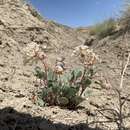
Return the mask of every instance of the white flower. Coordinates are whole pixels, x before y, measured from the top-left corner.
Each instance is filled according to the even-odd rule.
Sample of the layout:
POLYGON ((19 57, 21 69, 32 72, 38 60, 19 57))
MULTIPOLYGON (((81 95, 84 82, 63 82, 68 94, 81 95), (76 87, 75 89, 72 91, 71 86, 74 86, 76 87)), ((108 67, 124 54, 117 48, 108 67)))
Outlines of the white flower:
POLYGON ((83 55, 88 48, 89 47, 85 45, 81 45, 76 47, 75 46, 74 52, 73 50, 72 56, 77 55, 79 55, 81 52, 83 55))
POLYGON ((39 52, 40 49, 38 44, 34 42, 32 42, 28 44, 27 47, 24 48, 24 52, 27 56, 31 57, 35 56, 35 54, 39 52))
POLYGON ((87 48, 89 47, 85 45, 81 45, 77 47, 76 47, 72 54, 72 56, 76 55, 77 57, 78 55, 82 63, 84 63, 86 65, 91 65, 95 64, 97 60, 99 60, 97 56, 93 51, 94 50, 87 48))

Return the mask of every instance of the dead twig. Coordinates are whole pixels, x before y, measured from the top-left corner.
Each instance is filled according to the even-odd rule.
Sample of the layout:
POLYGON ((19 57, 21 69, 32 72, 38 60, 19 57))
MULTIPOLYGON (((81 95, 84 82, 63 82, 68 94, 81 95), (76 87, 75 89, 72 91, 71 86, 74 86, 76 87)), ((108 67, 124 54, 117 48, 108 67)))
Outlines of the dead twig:
POLYGON ((130 54, 129 52, 127 59, 127 61, 122 72, 121 76, 120 85, 120 89, 124 88, 123 87, 124 75, 125 73, 130 60, 130 54))

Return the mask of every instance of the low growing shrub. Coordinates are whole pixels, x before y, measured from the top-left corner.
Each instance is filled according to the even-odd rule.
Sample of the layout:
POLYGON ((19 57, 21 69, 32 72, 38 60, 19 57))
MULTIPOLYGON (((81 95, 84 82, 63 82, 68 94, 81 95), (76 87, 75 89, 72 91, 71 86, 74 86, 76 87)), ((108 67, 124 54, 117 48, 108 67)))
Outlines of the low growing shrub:
MULTIPOLYGON (((28 8, 28 9, 32 15, 33 16, 37 18, 38 20, 43 21, 43 17, 41 15, 37 10, 33 8, 34 7, 29 5, 29 4, 27 4, 28 8)), ((25 3, 28 3, 27 0, 25 0, 26 2, 25 3)))
POLYGON ((110 20, 107 20, 102 23, 96 24, 95 26, 91 27, 90 31, 90 35, 97 35, 98 38, 101 39, 112 34, 116 28, 116 24, 114 20, 112 19, 108 19, 110 20))

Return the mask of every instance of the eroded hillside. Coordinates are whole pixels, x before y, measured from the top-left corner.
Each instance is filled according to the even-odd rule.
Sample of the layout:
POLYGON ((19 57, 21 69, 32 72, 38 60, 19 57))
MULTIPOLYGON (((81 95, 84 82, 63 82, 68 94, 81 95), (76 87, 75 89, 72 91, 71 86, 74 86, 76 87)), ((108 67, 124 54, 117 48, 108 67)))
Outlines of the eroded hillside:
MULTIPOLYGON (((20 1, 9 0, 4 2, 0 5, 0 40, 1 58, 0 62, 1 80, 1 89, 6 89, 6 93, 4 94, 8 95, 8 91, 10 94, 10 91, 18 93, 23 93, 21 94, 25 95, 30 91, 24 91, 27 89, 32 90, 31 85, 33 80, 32 71, 33 66, 26 66, 26 68, 23 64, 23 48, 28 44, 33 41, 42 46, 47 48, 46 49, 49 57, 52 58, 53 63, 57 55, 65 55, 69 56, 68 52, 70 52, 73 47, 82 43, 82 41, 77 36, 75 32, 70 27, 66 27, 55 23, 51 21, 45 21, 44 19, 40 20, 39 20, 38 16, 34 16, 33 13, 34 9, 29 10, 32 8, 32 7, 21 2, 20 1), (67 49, 67 51, 63 50, 67 49)), ((9 103, 4 103, 7 104, 9 103)))
MULTIPOLYGON (((88 118, 89 121, 94 120, 95 112, 98 106, 113 104, 115 103, 116 99, 114 100, 111 90, 109 91, 110 86, 108 80, 115 86, 118 87, 119 85, 122 61, 121 57, 122 49, 126 47, 126 42, 120 35, 114 39, 113 37, 109 36, 99 41, 99 40, 94 39, 92 43, 88 46, 94 49, 95 53, 99 55, 101 62, 97 66, 98 75, 97 73, 97 79, 95 79, 98 83, 94 83, 89 89, 90 95, 86 97, 86 101, 82 105, 86 108, 82 110, 72 111, 61 109, 58 107, 45 107, 43 108, 34 104, 32 101, 32 95, 38 87, 34 86, 35 78, 33 74, 34 67, 39 64, 30 64, 24 65, 24 59, 23 48, 27 46, 30 42, 35 42, 41 46, 46 52, 51 64, 55 62, 56 57, 60 56, 64 56, 66 59, 66 63, 68 67, 78 65, 78 61, 70 57, 74 47, 83 44, 88 38, 88 29, 73 29, 69 27, 56 23, 52 21, 48 21, 40 16, 30 5, 26 4, 20 0, 7 0, 0 3, 0 108, 11 107, 15 109, 19 112, 25 112, 30 114, 33 116, 44 116, 45 118, 57 123, 62 123, 70 125, 82 123, 85 123, 88 118)), ((129 93, 130 77, 130 64, 128 70, 125 75, 125 85, 126 85, 124 90, 126 94, 129 93)), ((48 126, 45 129, 43 121, 39 126, 34 126, 35 130, 47 130, 48 126)), ((113 124, 106 126, 102 126, 104 129, 115 128, 113 124)), ((129 40, 130 38, 128 33, 127 40, 127 49, 129 49, 129 40)), ((128 105, 126 109, 126 113, 129 113, 129 109, 130 105, 128 101, 128 105)), ((80 130, 84 129, 87 130, 87 127, 76 128, 80 130)), ((7 128, 8 123, 2 128, 2 130, 7 128)), ((4 119, 2 114, 0 118, 3 122, 4 119)), ((66 125, 65 130, 70 129, 66 125)), ((52 130, 57 128, 53 126, 52 130)), ((29 119, 30 121, 29 117, 24 120, 29 119)), ((17 118, 16 119, 20 116, 18 114, 17 118)), ((128 123, 128 128, 130 127, 128 123)), ((25 117, 21 118, 21 120, 25 117)), ((129 120, 125 121, 129 122, 129 120)))

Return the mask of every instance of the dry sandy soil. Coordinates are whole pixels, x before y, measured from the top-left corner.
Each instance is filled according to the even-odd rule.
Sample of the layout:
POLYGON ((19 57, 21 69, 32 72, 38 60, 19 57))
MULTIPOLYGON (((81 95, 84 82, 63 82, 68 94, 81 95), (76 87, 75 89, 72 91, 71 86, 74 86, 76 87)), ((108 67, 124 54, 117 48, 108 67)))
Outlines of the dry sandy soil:
MULTIPOLYGON (((117 87, 118 89, 120 82, 120 77, 122 62, 122 52, 126 47, 126 42, 122 39, 122 35, 115 38, 111 36, 105 38, 99 41, 95 39, 89 47, 94 49, 94 52, 101 58, 101 63, 96 65, 97 71, 97 78, 95 79, 96 83, 93 83, 90 88, 86 90, 89 94, 85 95, 86 100, 81 104, 82 108, 74 111, 65 109, 62 109, 57 106, 47 107, 42 107, 35 105, 32 101, 32 95, 36 92, 37 88, 34 84, 35 82, 35 78, 33 74, 34 67, 41 64, 28 64, 25 66, 23 62, 24 60, 23 48, 27 46, 30 42, 34 41, 42 47, 47 46, 46 52, 51 65, 54 63, 57 56, 62 56, 66 57, 66 65, 71 68, 73 66, 78 66, 79 61, 75 58, 71 58, 70 56, 74 47, 83 44, 88 37, 88 30, 82 29, 73 29, 69 27, 58 24, 52 21, 48 21, 43 18, 30 6, 24 3, 19 0, 7 0, 0 3, 0 110, 0 130, 98 130, 99 127, 102 130, 116 130, 117 126, 115 122, 110 122, 105 123, 104 121, 110 121, 106 118, 99 112, 100 108, 107 108, 118 109, 118 96, 115 91, 112 90, 112 88, 117 87), (102 121, 104 123, 97 123, 102 121)), ((122 99, 124 99, 126 95, 130 93, 130 65, 129 63, 124 79, 124 88, 122 94, 122 99)), ((130 113, 130 99, 129 97, 124 105, 123 113, 129 117, 130 113)), ((127 128, 130 129, 130 120, 128 117, 124 122, 127 128)), ((130 46, 130 33, 127 37, 128 41, 127 50, 126 54, 128 53, 130 46)), ((105 111, 104 113, 109 117, 113 117, 113 114, 105 111)))

